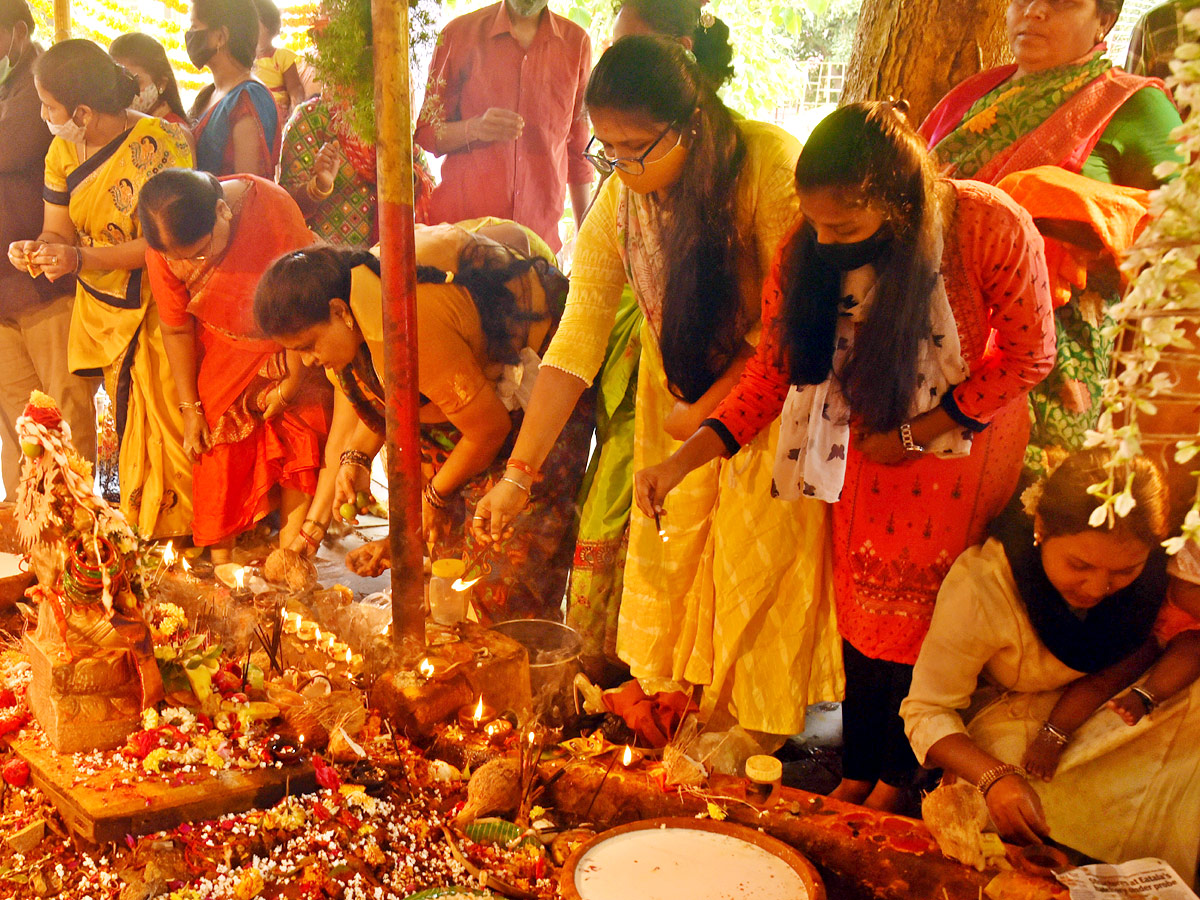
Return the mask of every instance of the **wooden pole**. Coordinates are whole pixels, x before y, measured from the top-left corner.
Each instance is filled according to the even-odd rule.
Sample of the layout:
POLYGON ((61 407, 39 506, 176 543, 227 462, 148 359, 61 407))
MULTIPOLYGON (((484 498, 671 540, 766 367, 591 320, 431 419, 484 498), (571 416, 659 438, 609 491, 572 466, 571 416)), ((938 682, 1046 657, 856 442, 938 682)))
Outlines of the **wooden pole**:
POLYGON ((69 39, 71 32, 70 21, 71 17, 70 0, 54 0, 54 8, 55 43, 69 39))
POLYGON ((385 349, 386 439, 389 492, 389 538, 391 546, 392 633, 395 646, 404 655, 416 656, 424 649, 423 576, 421 528, 421 480, 418 421, 413 168, 409 66, 409 0, 372 0, 377 136, 377 177, 385 349))

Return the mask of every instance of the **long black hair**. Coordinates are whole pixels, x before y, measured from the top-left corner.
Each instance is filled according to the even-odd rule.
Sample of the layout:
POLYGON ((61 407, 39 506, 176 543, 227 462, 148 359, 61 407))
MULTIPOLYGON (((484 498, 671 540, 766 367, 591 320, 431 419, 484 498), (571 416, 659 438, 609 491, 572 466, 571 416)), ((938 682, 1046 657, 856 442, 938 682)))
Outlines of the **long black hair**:
POLYGON ((743 311, 738 262, 748 243, 737 222, 738 187, 748 148, 729 111, 722 103, 690 54, 676 41, 657 35, 630 35, 616 42, 601 58, 592 73, 584 99, 590 110, 608 110, 648 120, 660 126, 675 124, 689 142, 689 158, 677 182, 666 190, 663 241, 666 276, 660 343, 665 373, 673 394, 691 403, 699 399, 735 360, 750 323, 743 311))
MULTIPOLYGON (((443 270, 428 266, 417 266, 417 283, 444 284, 448 282, 467 291, 479 314, 489 359, 498 363, 517 364, 527 323, 560 318, 566 297, 567 279, 542 258, 523 258, 497 244, 468 244, 459 257, 459 270, 451 277, 443 270), (537 274, 546 292, 546 311, 522 310, 522 299, 514 291, 514 283, 532 270, 537 274)), ((379 275, 379 260, 368 251, 316 245, 287 254, 274 262, 258 282, 254 302, 254 313, 258 326, 268 337, 288 337, 330 320, 330 302, 337 297, 349 303, 352 269, 364 264, 379 275)))
POLYGON ((622 0, 621 8, 630 10, 656 33, 678 39, 689 38, 697 64, 715 91, 734 75, 733 63, 734 50, 730 42, 730 29, 720 18, 714 18, 707 26, 702 24, 701 9, 696 0, 622 0))
MULTIPOLYGON (((929 337, 930 296, 942 264, 937 249, 943 224, 937 177, 924 145, 904 115, 906 106, 890 101, 850 103, 826 117, 815 127, 796 164, 796 186, 799 193, 830 188, 847 204, 875 205, 883 211, 893 234, 890 248, 877 263, 876 296, 858 332, 849 358, 838 376, 852 412, 870 431, 881 432, 896 428, 909 418, 912 399, 917 387, 917 369, 921 340, 929 337)), ((840 292, 840 274, 814 259, 815 233, 809 225, 799 229, 788 246, 780 345, 785 348, 791 381, 799 386, 822 383, 832 371, 840 292)))
POLYGON ((114 39, 109 48, 109 55, 116 61, 127 60, 146 70, 154 84, 165 81, 165 86, 161 91, 161 97, 173 113, 181 118, 186 119, 187 115, 181 99, 175 75, 162 45, 151 36, 135 32, 121 35, 114 39))
POLYGON ((114 61, 100 46, 87 39, 70 39, 54 44, 34 62, 34 74, 38 83, 72 115, 78 106, 87 106, 99 113, 114 115, 125 112, 138 92, 138 83, 133 75, 114 61))

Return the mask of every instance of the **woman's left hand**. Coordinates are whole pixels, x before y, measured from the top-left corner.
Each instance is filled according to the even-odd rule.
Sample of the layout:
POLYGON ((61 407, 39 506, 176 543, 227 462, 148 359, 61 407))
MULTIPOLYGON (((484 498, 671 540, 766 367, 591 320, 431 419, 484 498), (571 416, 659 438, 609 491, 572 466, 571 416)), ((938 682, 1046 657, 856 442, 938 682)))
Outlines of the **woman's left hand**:
POLYGON ((898 465, 915 456, 906 452, 898 430, 892 430, 880 433, 868 432, 864 429, 856 429, 853 434, 854 446, 872 462, 883 465, 898 465))
POLYGON ((81 250, 77 246, 66 244, 48 244, 42 244, 31 260, 51 282, 74 273, 81 250))
POLYGON ((264 420, 270 420, 281 414, 287 406, 289 401, 284 392, 284 382, 277 382, 268 388, 260 399, 259 404, 264 420))

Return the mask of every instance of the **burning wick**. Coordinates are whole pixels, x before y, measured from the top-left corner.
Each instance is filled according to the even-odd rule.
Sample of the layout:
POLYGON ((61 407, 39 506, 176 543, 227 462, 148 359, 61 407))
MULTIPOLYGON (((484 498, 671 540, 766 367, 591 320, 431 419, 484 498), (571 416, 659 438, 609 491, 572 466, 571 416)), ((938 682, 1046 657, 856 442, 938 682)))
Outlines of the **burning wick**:
POLYGON ((168 542, 162 554, 162 562, 169 570, 176 560, 177 554, 173 547, 173 542, 168 542))
POLYGON ((186 556, 180 556, 180 564, 182 569, 185 574, 190 573, 191 569, 191 566, 188 561, 186 556))
POLYGON ((462 578, 457 579, 451 586, 451 589, 458 592, 466 591, 479 581, 482 576, 478 576, 475 578, 467 581, 462 578))
POLYGON ((631 764, 633 757, 631 745, 626 745, 622 757, 622 766, 627 767, 631 764))
POLYGON ((418 667, 418 671, 423 678, 428 679, 433 677, 435 669, 431 661, 427 659, 422 659, 418 667))
POLYGON ((663 542, 666 543, 669 539, 665 530, 662 525, 661 518, 662 514, 666 511, 655 508, 654 513, 654 519, 657 532, 663 542))
POLYGON ((458 715, 459 726, 467 730, 478 732, 489 722, 496 718, 496 711, 485 704, 481 695, 473 708, 466 705, 460 708, 458 715))
POLYGON ((245 567, 240 567, 234 574, 235 586, 238 591, 245 589, 245 567))

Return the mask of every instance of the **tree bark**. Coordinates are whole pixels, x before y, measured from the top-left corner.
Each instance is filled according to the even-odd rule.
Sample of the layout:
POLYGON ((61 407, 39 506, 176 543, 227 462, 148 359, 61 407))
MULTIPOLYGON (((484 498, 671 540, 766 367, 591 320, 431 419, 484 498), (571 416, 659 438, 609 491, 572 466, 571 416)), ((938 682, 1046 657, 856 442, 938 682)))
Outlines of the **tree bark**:
POLYGON ((909 101, 911 122, 918 125, 946 92, 966 78, 982 70, 1013 61, 1003 25, 1008 0, 863 0, 849 69, 842 97, 843 103, 892 97, 909 101))

